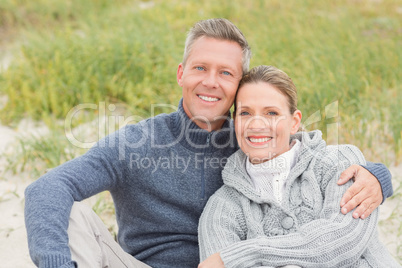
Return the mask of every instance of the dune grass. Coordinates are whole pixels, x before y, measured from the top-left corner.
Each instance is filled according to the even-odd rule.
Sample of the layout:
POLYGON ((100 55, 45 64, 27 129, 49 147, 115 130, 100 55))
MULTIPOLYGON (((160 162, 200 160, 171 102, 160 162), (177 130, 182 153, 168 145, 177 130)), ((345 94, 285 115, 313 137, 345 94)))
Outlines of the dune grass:
POLYGON ((399 1, 261 1, 215 1, 211 2, 183 1, 155 1, 149 2, 127 1, 58 1, 42 0, 38 2, 3 0, 0 5, 0 26, 10 32, 18 32, 14 39, 20 50, 9 69, 0 74, 0 94, 8 95, 8 102, 0 114, 3 123, 8 124, 27 116, 37 120, 44 120, 50 127, 55 118, 64 118, 71 108, 82 103, 125 103, 131 114, 150 117, 150 103, 176 104, 182 95, 175 78, 176 67, 181 60, 185 35, 189 27, 197 20, 212 17, 225 17, 237 24, 247 37, 254 51, 251 67, 260 64, 274 65, 286 71, 292 77, 299 89, 299 106, 306 118, 320 110, 322 119, 309 127, 326 129, 328 122, 340 122, 339 142, 354 143, 376 157, 388 162, 401 159, 402 115, 399 105, 402 101, 401 77, 401 35, 402 24, 399 1), (338 101, 339 112, 336 118, 325 120, 325 106, 338 101), (389 144, 396 158, 386 159, 382 156, 384 150, 378 149, 384 144, 389 144))

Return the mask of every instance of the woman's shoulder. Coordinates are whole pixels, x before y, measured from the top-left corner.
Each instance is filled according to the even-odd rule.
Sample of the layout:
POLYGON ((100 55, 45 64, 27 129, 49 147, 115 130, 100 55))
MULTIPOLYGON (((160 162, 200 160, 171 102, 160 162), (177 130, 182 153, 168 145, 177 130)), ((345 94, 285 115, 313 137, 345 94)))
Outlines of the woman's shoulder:
POLYGON ((241 203, 239 202, 241 198, 244 198, 242 194, 240 194, 237 190, 232 187, 226 185, 222 185, 209 199, 208 202, 229 203, 234 204, 232 205, 239 204, 241 203))
POLYGON ((343 165, 359 164, 362 165, 366 164, 366 161, 362 153, 359 148, 353 145, 349 144, 340 144, 338 145, 327 145, 325 149, 325 153, 322 155, 324 156, 321 162, 324 164, 333 166, 342 164, 343 165))

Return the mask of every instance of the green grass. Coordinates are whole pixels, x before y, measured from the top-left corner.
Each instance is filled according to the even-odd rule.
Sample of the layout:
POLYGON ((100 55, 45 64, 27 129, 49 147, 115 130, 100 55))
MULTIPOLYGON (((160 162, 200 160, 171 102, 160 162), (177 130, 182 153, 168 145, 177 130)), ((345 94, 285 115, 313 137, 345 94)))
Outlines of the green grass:
POLYGON ((36 178, 42 175, 50 169, 60 165, 63 163, 76 157, 84 152, 84 150, 76 147, 69 143, 68 141, 61 132, 53 131, 49 134, 44 136, 33 136, 29 138, 21 138, 13 145, 15 149, 13 152, 7 152, 2 155, 7 162, 5 173, 9 171, 13 174, 17 174, 23 172, 29 172, 31 177, 36 178))
POLYGON ((305 118, 335 101, 339 101, 339 117, 331 121, 323 119, 310 127, 325 130, 328 123, 337 120, 340 124, 339 142, 355 143, 368 155, 389 163, 401 160, 402 112, 398 105, 402 102, 401 73, 402 45, 400 1, 319 1, 253 1, 246 3, 242 1, 157 1, 147 2, 150 8, 142 8, 140 1, 54 1, 44 0, 37 2, 3 0, 0 4, 0 27, 5 28, 22 53, 16 55, 9 69, 0 74, 0 94, 8 95, 8 101, 0 116, 3 124, 12 124, 25 116, 44 121, 51 126, 55 118, 63 119, 71 108, 81 103, 125 103, 130 113, 144 117, 150 116, 150 103, 176 104, 181 96, 181 89, 177 86, 175 76, 177 65, 181 60, 185 34, 196 20, 214 17, 225 17, 233 21, 245 34, 253 50, 252 66, 263 64, 274 65, 286 71, 294 80, 299 90, 299 106, 305 118), (384 144, 389 144, 394 157, 387 159, 379 149, 384 144))

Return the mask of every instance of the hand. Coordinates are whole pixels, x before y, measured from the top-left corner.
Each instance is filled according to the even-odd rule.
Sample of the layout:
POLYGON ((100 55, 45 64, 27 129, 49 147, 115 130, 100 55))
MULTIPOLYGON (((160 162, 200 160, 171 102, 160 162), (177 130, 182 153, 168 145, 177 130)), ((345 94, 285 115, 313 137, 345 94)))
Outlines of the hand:
POLYGON ((352 186, 346 191, 341 200, 340 207, 341 205, 341 213, 346 214, 357 206, 357 208, 353 214, 353 218, 359 218, 364 219, 370 215, 381 203, 383 199, 381 187, 379 182, 376 177, 371 174, 371 173, 361 166, 357 165, 352 165, 341 174, 339 179, 337 183, 341 185, 345 183, 353 177, 355 181, 352 186))
POLYGON ((223 262, 220 256, 220 253, 218 252, 208 257, 208 258, 198 265, 198 268, 223 268, 225 267, 223 262))

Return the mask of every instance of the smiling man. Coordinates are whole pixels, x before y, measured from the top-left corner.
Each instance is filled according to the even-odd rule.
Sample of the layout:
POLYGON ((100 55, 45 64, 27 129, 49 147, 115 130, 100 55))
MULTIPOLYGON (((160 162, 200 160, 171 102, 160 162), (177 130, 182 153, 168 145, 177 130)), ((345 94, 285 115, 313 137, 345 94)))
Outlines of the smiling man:
POLYGON ((177 75, 178 84, 182 87, 183 95, 183 108, 185 112, 200 128, 210 130, 219 130, 227 118, 228 112, 233 103, 238 84, 241 78, 243 73, 241 60, 242 56, 242 49, 238 43, 232 41, 220 40, 208 37, 200 37, 192 46, 190 55, 185 63, 179 64, 177 75))
MULTIPOLYGON (((222 184, 221 172, 228 157, 238 149, 229 112, 241 77, 248 69, 251 53, 246 39, 236 26, 226 19, 212 19, 197 22, 187 36, 183 61, 178 67, 177 80, 184 93, 176 112, 163 114, 123 128, 102 140, 85 154, 50 171, 28 187, 26 193, 25 217, 30 254, 35 264, 40 267, 160 267, 196 267, 199 262, 198 235, 197 230, 199 217, 208 199, 222 184), (106 190, 110 191, 114 202, 119 230, 117 243, 94 212, 76 202, 106 190), (153 165, 141 165, 164 159, 164 168, 157 168, 153 165), (180 158, 185 165, 178 165, 174 162, 180 158)), ((383 198, 378 180, 361 166, 349 168, 343 176, 343 182, 355 176, 356 180, 345 200, 344 208, 348 211, 360 204, 357 217, 364 213, 368 214, 382 202, 383 198)), ((383 165, 367 166, 373 174, 378 174, 386 198, 392 191, 389 172, 383 165)))

